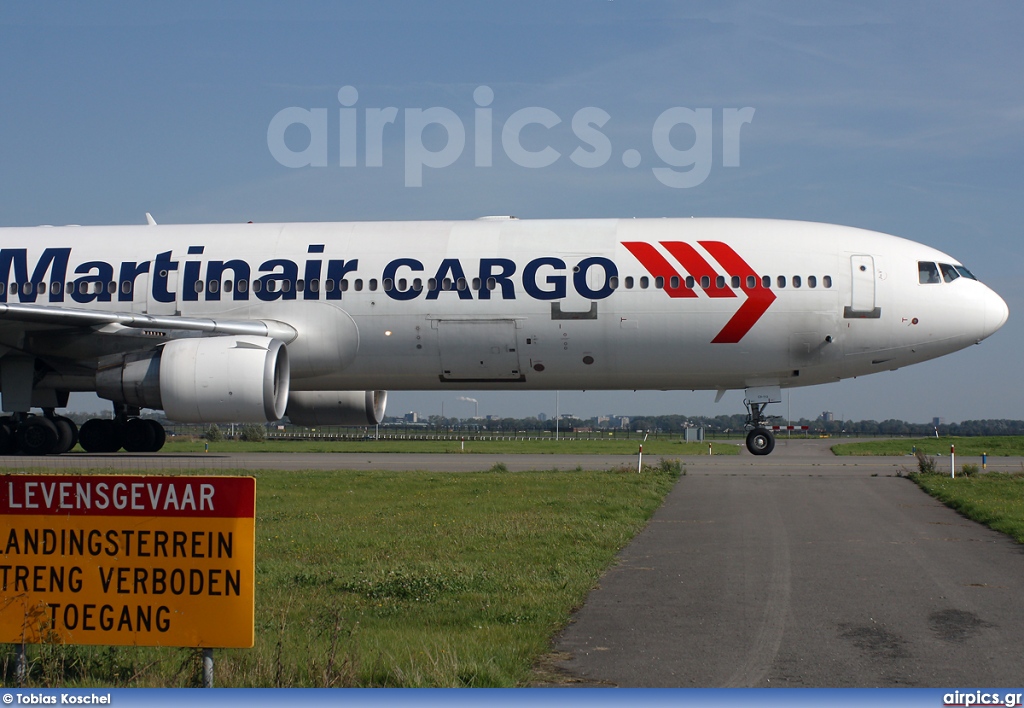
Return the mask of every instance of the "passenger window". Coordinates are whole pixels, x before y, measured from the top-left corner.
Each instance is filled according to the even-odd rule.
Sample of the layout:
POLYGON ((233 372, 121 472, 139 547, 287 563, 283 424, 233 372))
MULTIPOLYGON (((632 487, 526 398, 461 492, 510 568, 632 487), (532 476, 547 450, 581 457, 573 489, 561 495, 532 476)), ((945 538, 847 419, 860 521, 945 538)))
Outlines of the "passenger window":
POLYGON ((369 280, 368 285, 368 289, 371 291, 375 291, 377 290, 378 282, 375 278, 369 280))
MULTIPOLYGON (((326 292, 330 293, 335 291, 336 285, 334 279, 327 279, 324 283, 324 288, 326 292)), ((347 281, 344 280, 340 282, 342 286, 341 289, 343 291, 347 289, 346 285, 347 281)))
POLYGON ((757 278, 753 275, 748 275, 746 279, 748 289, 752 289, 756 287, 757 283, 757 278))
POLYGON ((422 279, 416 277, 413 281, 413 290, 417 292, 421 291, 423 287, 422 279))
POLYGON ((459 277, 456 282, 456 289, 459 291, 465 291, 468 286, 467 282, 465 278, 459 277))
POLYGON ((429 278, 427 282, 427 288, 429 291, 433 291, 437 290, 437 282, 435 278, 429 278))
POLYGON ((486 282, 486 286, 489 291, 495 290, 497 286, 496 278, 492 277, 489 277, 486 282))
POLYGON ((225 280, 223 286, 223 290, 227 293, 231 293, 233 289, 233 280, 225 280))
POLYGON ((298 279, 295 284, 296 292, 303 292, 305 288, 305 281, 302 279, 298 279))
POLYGON ((919 284, 926 284, 941 283, 940 278, 939 271, 935 263, 922 261, 918 263, 919 269, 919 284))
POLYGON ((354 289, 357 291, 362 291, 363 287, 363 283, 362 279, 356 279, 354 282, 354 289))
POLYGON ((475 291, 479 291, 481 288, 481 281, 479 277, 475 277, 472 281, 472 289, 475 291))
POLYGON ((679 276, 673 275, 670 279, 670 287, 674 289, 678 288, 680 284, 679 276))
POLYGON ((408 289, 408 282, 406 278, 401 278, 398 282, 398 290, 404 292, 408 289))
POLYGON ((771 277, 766 275, 762 277, 762 287, 768 290, 771 286, 771 277))
POLYGON ((208 291, 211 293, 217 293, 219 290, 219 281, 211 280, 208 284, 208 291))
POLYGON ((817 285, 817 281, 816 277, 812 275, 813 276, 808 276, 807 280, 807 284, 809 288, 815 288, 817 285))
POLYGON ((204 288, 204 284, 203 281, 196 281, 194 287, 194 291, 197 293, 202 293, 204 288))
POLYGON ((705 275, 701 277, 700 284, 701 288, 706 290, 710 288, 711 281, 709 276, 705 275))
POLYGON ((660 289, 664 288, 664 276, 657 276, 655 279, 655 288, 660 289))
POLYGON ((318 279, 311 279, 308 285, 309 291, 315 293, 319 292, 320 287, 320 283, 318 279))
POLYGON ((262 281, 258 280, 253 281, 252 286, 252 290, 255 294, 261 292, 262 288, 262 281))
POLYGON ((393 279, 389 278, 385 278, 383 281, 383 289, 385 292, 389 292, 393 290, 394 283, 393 279))
POLYGON ((640 279, 640 288, 643 289, 647 289, 649 286, 649 278, 646 276, 642 276, 640 279))
POLYGON ((613 276, 609 278, 609 286, 612 290, 616 290, 619 286, 618 278, 617 276, 613 276))
MULTIPOLYGON (((51 284, 50 291, 52 294, 56 295, 60 294, 61 290, 61 283, 55 281, 51 284)), ((3 290, 3 286, 4 285, 0 284, 0 290, 3 290)), ((129 293, 130 291, 130 283, 129 285, 129 293)))
POLYGON ((725 289, 725 280, 724 276, 716 276, 716 289, 725 289))
POLYGON ((960 277, 960 275, 952 265, 939 263, 942 274, 943 280, 948 283, 960 277))
POLYGON ((827 275, 823 277, 823 287, 827 288, 831 288, 832 286, 832 280, 831 276, 827 275))
POLYGON ((695 285, 695 281, 693 277, 694 276, 687 276, 685 282, 687 288, 689 289, 693 289, 695 285))
POLYGON ((741 288, 741 281, 740 276, 733 275, 731 279, 731 288, 741 288))
POLYGON ((802 283, 801 276, 797 275, 792 276, 792 284, 794 288, 800 288, 802 283))
POLYGON ((634 286, 634 278, 631 276, 626 276, 624 282, 626 289, 632 289, 634 286))
POLYGON ((248 288, 248 281, 245 279, 241 279, 237 281, 237 291, 241 293, 247 292, 248 288))

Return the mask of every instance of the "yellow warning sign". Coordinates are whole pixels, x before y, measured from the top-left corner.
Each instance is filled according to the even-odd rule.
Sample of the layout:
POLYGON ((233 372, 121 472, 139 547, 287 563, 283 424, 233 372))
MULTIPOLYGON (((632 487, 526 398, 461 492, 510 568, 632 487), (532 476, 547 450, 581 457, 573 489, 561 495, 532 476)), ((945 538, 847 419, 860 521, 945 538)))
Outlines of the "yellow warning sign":
POLYGON ((255 479, 238 477, 166 477, 75 475, 3 475, 0 484, 0 642, 203 647, 251 647, 253 643, 254 588, 255 479))

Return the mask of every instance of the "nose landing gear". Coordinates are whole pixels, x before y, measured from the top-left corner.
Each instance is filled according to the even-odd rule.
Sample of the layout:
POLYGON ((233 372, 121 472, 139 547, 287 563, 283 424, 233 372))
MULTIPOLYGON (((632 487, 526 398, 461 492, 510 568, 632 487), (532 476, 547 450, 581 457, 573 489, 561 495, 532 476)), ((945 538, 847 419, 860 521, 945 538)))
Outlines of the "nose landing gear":
POLYGON ((746 447, 751 454, 761 456, 770 454, 774 450, 775 444, 775 437, 769 429, 770 422, 764 411, 768 404, 781 402, 781 389, 777 386, 768 386, 764 387, 754 387, 746 389, 744 403, 747 410, 745 429, 749 431, 746 438, 746 447))
POLYGON ((750 430, 746 438, 746 444, 748 451, 755 455, 768 455, 773 451, 775 444, 775 439, 773 434, 766 428, 759 427, 750 430))

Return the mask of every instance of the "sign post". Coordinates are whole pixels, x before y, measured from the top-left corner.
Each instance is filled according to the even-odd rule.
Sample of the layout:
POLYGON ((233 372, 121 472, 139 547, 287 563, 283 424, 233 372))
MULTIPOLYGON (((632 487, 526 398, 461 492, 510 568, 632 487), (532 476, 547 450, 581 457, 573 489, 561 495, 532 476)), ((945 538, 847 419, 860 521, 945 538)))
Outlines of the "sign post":
POLYGON ((76 475, 19 475, 0 475, 0 642, 193 647, 249 647, 253 646, 255 511, 255 478, 241 477, 76 475))

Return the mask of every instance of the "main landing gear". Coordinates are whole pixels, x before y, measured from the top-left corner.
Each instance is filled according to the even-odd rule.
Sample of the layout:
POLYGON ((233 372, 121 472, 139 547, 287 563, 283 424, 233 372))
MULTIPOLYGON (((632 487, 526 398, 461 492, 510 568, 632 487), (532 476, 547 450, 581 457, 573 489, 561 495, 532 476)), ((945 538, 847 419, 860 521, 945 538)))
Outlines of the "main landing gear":
POLYGON ((33 455, 61 454, 70 450, 78 441, 78 428, 74 422, 65 417, 55 415, 52 409, 44 409, 43 415, 20 413, 0 418, 0 455, 22 454, 33 455))
POLYGON ((45 409, 42 415, 18 413, 0 418, 0 455, 43 455, 62 454, 71 450, 78 443, 86 452, 101 453, 113 453, 123 449, 129 452, 155 452, 161 449, 166 439, 164 428, 156 421, 137 417, 137 411, 131 416, 124 407, 115 409, 115 419, 90 419, 79 428, 74 422, 65 417, 55 415, 53 409, 45 409))
POLYGON ((744 403, 747 410, 745 429, 749 431, 746 438, 746 447, 751 454, 761 456, 770 454, 774 450, 775 444, 775 438, 769 428, 770 424, 769 417, 763 413, 769 403, 781 402, 780 387, 770 387, 747 388, 744 403))
POLYGON ((90 419, 83 424, 79 433, 79 443, 86 452, 113 453, 123 449, 128 452, 156 452, 162 448, 166 439, 164 428, 156 421, 138 417, 138 409, 130 409, 122 405, 115 404, 115 417, 111 419, 90 419))

